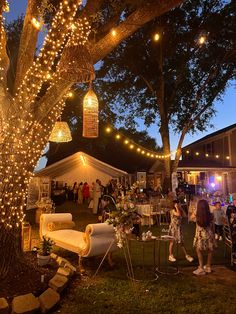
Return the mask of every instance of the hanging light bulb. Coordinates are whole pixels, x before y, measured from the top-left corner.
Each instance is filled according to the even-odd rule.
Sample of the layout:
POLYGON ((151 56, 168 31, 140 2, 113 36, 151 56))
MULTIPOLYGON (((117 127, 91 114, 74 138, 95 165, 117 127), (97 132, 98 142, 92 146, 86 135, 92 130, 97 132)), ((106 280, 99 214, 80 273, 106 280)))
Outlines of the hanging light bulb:
POLYGON ((49 141, 54 142, 68 142, 72 140, 70 129, 67 123, 68 122, 58 121, 55 124, 49 139, 49 141))
POLYGON ((3 11, 5 12, 9 12, 10 11, 9 6, 9 4, 7 0, 6 0, 3 6, 3 11))
POLYGON ((38 30, 40 30, 42 26, 42 23, 34 17, 33 17, 31 21, 32 25, 38 30))
POLYGON ((90 83, 89 89, 85 96, 83 100, 83 137, 90 138, 94 138, 98 137, 98 126, 99 122, 98 111, 99 107, 98 106, 98 101, 97 97, 92 88, 92 84, 90 83))

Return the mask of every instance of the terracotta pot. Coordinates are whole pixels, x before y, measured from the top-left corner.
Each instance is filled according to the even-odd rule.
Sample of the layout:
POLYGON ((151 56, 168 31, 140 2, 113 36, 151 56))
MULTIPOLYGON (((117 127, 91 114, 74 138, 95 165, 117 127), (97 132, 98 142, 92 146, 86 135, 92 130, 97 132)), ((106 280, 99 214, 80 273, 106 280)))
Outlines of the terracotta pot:
POLYGON ((38 264, 40 266, 44 266, 48 264, 49 264, 50 260, 50 255, 42 256, 44 255, 37 254, 38 264))

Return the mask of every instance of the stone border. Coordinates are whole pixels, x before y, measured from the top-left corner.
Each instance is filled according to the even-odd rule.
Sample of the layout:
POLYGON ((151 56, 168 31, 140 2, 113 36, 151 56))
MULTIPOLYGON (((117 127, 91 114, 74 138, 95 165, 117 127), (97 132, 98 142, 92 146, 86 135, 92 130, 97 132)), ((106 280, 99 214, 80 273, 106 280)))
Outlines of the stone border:
POLYGON ((65 289, 68 284, 69 280, 76 272, 76 268, 67 260, 53 253, 51 253, 50 257, 57 262, 58 266, 59 266, 57 272, 54 277, 49 280, 48 287, 38 298, 31 293, 14 297, 12 301, 11 307, 10 306, 5 298, 0 298, 0 314, 10 314, 10 308, 13 308, 11 314, 15 314, 34 313, 38 312, 39 310, 43 313, 49 313, 51 309, 59 303, 60 299, 60 293, 65 289))

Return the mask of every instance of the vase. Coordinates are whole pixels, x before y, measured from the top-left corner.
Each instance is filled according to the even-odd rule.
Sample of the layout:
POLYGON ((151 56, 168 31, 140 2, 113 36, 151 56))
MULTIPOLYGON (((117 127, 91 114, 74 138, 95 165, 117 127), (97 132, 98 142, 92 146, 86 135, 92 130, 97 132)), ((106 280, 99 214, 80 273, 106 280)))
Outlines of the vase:
POLYGON ((49 264, 50 260, 50 255, 46 255, 46 256, 38 254, 37 253, 37 257, 38 265, 40 266, 44 266, 48 264, 49 264))

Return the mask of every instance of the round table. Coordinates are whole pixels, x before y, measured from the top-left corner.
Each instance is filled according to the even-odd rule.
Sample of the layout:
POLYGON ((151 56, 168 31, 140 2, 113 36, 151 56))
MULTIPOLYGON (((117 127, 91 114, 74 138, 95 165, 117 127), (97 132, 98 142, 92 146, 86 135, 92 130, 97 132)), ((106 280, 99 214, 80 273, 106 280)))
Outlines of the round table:
POLYGON ((175 238, 167 235, 162 235, 164 236, 157 237, 156 240, 158 244, 158 260, 157 267, 156 269, 158 273, 168 275, 172 275, 177 274, 179 273, 178 260, 178 245, 175 240, 175 238), (176 262, 171 262, 168 260, 169 254, 169 245, 172 240, 176 243, 174 243, 175 250, 174 255, 176 259, 176 262))
POLYGON ((128 273, 127 275, 129 279, 136 281, 152 281, 157 280, 158 277, 156 271, 156 237, 152 237, 152 238, 144 241, 138 238, 132 237, 127 239, 127 247, 123 249, 125 254, 128 269, 128 273), (141 254, 139 253, 141 248, 141 254))

